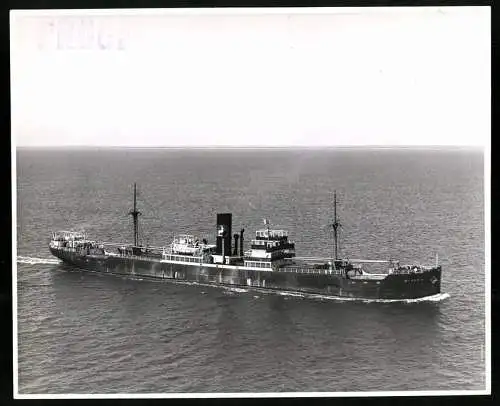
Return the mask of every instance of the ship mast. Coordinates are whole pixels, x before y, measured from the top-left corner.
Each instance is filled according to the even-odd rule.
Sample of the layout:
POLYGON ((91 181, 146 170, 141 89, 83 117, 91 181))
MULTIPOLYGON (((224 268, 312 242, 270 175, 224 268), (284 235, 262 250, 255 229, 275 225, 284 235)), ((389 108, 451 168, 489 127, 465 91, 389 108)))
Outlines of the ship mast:
POLYGON ((333 229, 334 239, 333 243, 334 242, 333 246, 334 250, 333 255, 333 259, 334 261, 338 260, 338 228, 340 227, 340 223, 338 222, 337 215, 337 198, 336 191, 334 191, 334 220, 332 224, 331 225, 333 229))
POLYGON ((128 214, 132 216, 133 217, 134 227, 134 246, 137 247, 138 245, 138 217, 141 213, 141 212, 137 210, 136 197, 137 193, 136 192, 136 183, 134 183, 134 203, 133 210, 131 210, 128 214))

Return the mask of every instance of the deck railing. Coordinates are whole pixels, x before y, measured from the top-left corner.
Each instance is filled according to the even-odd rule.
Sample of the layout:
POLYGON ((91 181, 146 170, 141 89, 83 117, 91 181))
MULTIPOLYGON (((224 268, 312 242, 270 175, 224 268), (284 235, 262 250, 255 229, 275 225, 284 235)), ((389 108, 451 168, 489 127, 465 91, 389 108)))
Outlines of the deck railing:
POLYGON ((165 253, 163 256, 163 259, 167 260, 183 262, 188 263, 199 263, 203 262, 203 257, 197 256, 186 256, 174 254, 169 254, 165 253))
POLYGON ((308 268, 292 267, 282 267, 284 268, 280 268, 274 269, 278 272, 291 272, 298 273, 311 274, 340 275, 344 272, 343 271, 336 269, 338 270, 324 269, 308 268))

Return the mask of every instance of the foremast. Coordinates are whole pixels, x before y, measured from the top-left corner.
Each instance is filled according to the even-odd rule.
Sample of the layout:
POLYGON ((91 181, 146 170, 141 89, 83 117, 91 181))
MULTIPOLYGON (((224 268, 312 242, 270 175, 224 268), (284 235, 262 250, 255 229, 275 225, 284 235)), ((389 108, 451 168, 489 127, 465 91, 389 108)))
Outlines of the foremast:
POLYGON ((335 261, 338 261, 338 230, 341 225, 337 217, 337 195, 335 190, 334 192, 334 220, 331 225, 331 226, 333 230, 333 262, 335 265, 335 261))
POLYGON ((133 217, 134 237, 134 246, 137 247, 138 245, 138 218, 140 214, 141 216, 141 212, 137 210, 137 198, 136 183, 134 183, 134 203, 133 210, 129 211, 129 213, 127 213, 133 217))

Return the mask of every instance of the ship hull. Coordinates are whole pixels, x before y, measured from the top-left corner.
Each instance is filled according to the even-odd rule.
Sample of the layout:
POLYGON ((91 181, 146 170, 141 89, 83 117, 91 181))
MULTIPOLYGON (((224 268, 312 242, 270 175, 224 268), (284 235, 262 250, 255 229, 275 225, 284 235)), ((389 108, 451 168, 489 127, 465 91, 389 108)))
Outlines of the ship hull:
POLYGON ((280 271, 249 270, 242 267, 230 267, 196 263, 186 264, 164 262, 157 258, 81 254, 71 250, 50 247, 51 253, 66 263, 84 270, 107 274, 146 278, 192 282, 204 284, 273 290, 332 296, 344 298, 375 299, 414 299, 434 295, 440 293, 441 276, 441 267, 417 274, 392 274, 380 280, 364 280, 352 278, 347 278, 324 271, 324 274, 312 274, 280 271))

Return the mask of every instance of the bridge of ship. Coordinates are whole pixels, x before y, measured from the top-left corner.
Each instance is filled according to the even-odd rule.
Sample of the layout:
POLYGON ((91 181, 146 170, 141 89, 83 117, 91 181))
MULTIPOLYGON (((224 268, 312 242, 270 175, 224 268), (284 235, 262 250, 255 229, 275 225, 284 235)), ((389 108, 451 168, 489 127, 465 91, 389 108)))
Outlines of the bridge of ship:
POLYGON ((278 229, 259 229, 261 230, 256 230, 255 235, 256 235, 256 239, 263 239, 276 240, 287 239, 288 237, 288 233, 286 230, 278 229))
POLYGON ((86 240, 86 236, 85 232, 81 231, 76 231, 70 230, 68 231, 62 230, 58 231, 56 231, 52 233, 52 240, 55 241, 75 241, 86 240))
POLYGON ((189 246, 193 246, 200 241, 196 237, 195 239, 194 235, 188 234, 180 234, 175 236, 173 241, 172 244, 181 244, 189 246))

